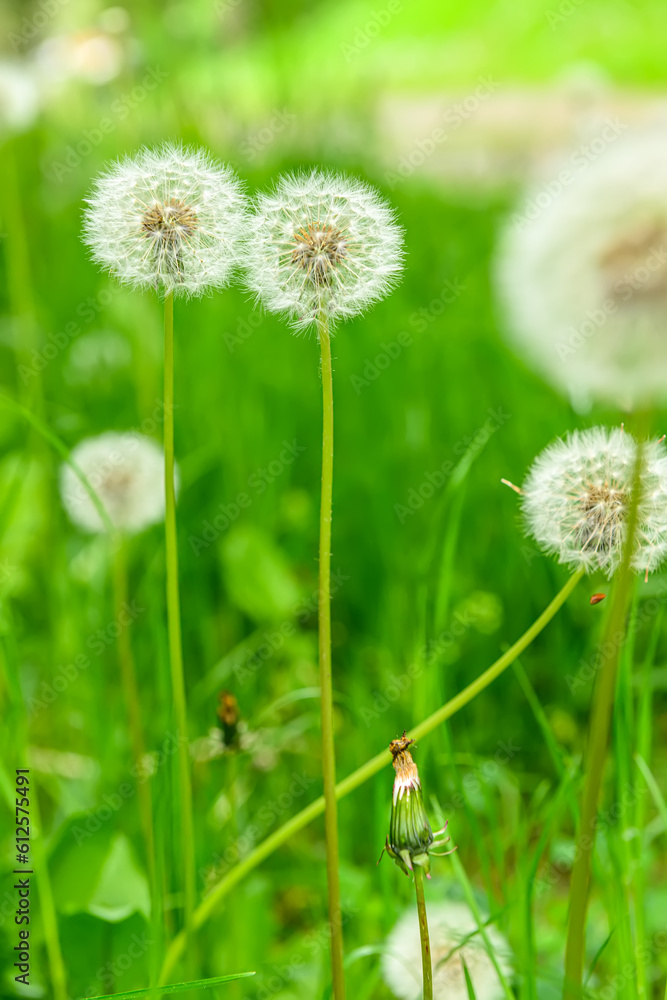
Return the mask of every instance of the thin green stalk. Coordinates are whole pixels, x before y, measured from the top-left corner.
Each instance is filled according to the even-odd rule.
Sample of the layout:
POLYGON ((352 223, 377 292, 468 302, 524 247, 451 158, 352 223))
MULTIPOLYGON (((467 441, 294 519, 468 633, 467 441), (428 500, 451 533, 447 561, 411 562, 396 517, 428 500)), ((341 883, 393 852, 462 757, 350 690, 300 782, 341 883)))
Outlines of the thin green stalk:
POLYGON ((333 382, 330 337, 326 313, 321 309, 318 325, 320 347, 323 400, 323 426, 319 554, 318 631, 322 740, 322 759, 325 813, 326 858, 328 893, 328 910, 331 947, 332 993, 334 1000, 344 1000, 345 993, 342 920, 338 860, 339 856, 337 816, 331 649, 331 612, 330 575, 334 432, 333 401, 333 382))
MULTIPOLYGON (((136 768, 138 801, 141 824, 144 837, 148 872, 152 894, 155 886, 155 857, 152 800, 150 783, 141 776, 141 762, 145 754, 145 744, 141 712, 141 704, 136 674, 135 661, 130 640, 129 627, 123 625, 120 620, 117 648, 122 687, 128 718, 134 762, 136 768)), ((115 613, 119 619, 128 600, 128 588, 125 540, 118 536, 113 544, 113 584, 115 613)))
POLYGON ((166 586, 169 657, 178 742, 180 809, 179 819, 182 831, 183 877, 185 901, 185 934, 190 938, 195 900, 195 861, 192 798, 187 728, 187 714, 183 668, 178 570, 178 561, 174 474, 174 347, 173 324, 173 293, 165 296, 164 309, 164 424, 165 494, 166 586))
POLYGON ((616 686, 616 677, 632 577, 631 565, 636 529, 643 447, 641 442, 638 447, 633 474, 633 489, 627 524, 627 535, 601 654, 602 665, 594 693, 580 825, 570 887, 568 926, 565 957, 564 1000, 577 1000, 581 997, 584 964, 586 919, 590 885, 590 858, 595 845, 595 831, 598 805, 607 753, 616 686))
POLYGON ((432 960, 429 936, 424 890, 424 881, 423 869, 417 865, 414 869, 414 880, 418 914, 422 957, 423 979, 423 1000, 433 1000, 433 979, 432 960))
MULTIPOLYGON (((537 619, 513 645, 478 678, 408 733, 413 740, 423 738, 470 702, 496 679, 522 653, 553 618, 582 578, 584 572, 578 571, 571 576, 561 590, 537 619)), ((197 929, 202 926, 221 900, 250 872, 293 836, 324 812, 324 797, 319 797, 266 838, 213 887, 196 909, 193 919, 193 928, 197 929)), ((355 790, 391 763, 391 754, 387 749, 374 757, 336 785, 336 798, 340 799, 355 790)), ((185 936, 182 932, 170 944, 160 975, 160 982, 164 982, 182 953, 186 944, 185 936)))

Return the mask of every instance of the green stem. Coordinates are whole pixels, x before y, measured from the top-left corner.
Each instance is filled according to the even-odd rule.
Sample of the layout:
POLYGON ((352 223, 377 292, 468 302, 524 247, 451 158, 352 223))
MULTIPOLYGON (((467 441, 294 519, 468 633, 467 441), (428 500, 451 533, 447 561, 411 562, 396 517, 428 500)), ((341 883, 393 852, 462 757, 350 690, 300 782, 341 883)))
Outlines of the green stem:
POLYGON ((433 1000, 433 977, 432 962, 423 882, 424 878, 423 869, 419 866, 414 867, 414 880, 418 914, 422 957, 423 979, 423 1000, 433 1000))
MULTIPOLYGON (((152 892, 155 885, 155 857, 152 800, 149 779, 145 779, 142 773, 141 763, 145 754, 145 745, 141 713, 141 704, 137 682, 135 662, 129 635, 129 627, 119 623, 120 630, 117 641, 117 648, 121 680, 128 718, 137 783, 138 804, 142 829, 144 837, 148 872, 152 892)), ((128 598, 127 565, 124 539, 118 536, 113 543, 113 583, 115 615, 119 619, 128 598)))
MULTIPOLYGON (((410 732, 410 738, 422 738, 469 703, 513 663, 553 618, 582 578, 584 572, 578 571, 570 577, 562 589, 525 633, 490 667, 472 683, 410 732)), ((319 797, 263 841, 213 887, 196 909, 193 919, 194 930, 201 927, 222 899, 250 872, 293 836, 324 812, 324 797, 319 797)), ((336 785, 336 798, 340 799, 352 792, 391 763, 391 755, 387 749, 372 758, 336 785)), ((186 943, 184 934, 179 934, 170 944, 160 975, 160 983, 164 982, 182 953, 186 943)))
POLYGON ((164 436, 165 484, 166 589, 169 655, 173 698, 178 739, 179 789, 180 793, 183 864, 183 880, 185 900, 185 929, 188 940, 191 936, 195 897, 195 859, 192 803, 185 689, 183 668, 181 631, 174 473, 174 347, 173 324, 173 293, 165 296, 164 311, 164 436))
POLYGON ((330 576, 334 434, 332 360, 328 321, 325 311, 321 309, 318 325, 320 347, 323 400, 323 429, 319 553, 318 632, 322 745, 322 760, 325 812, 326 858, 328 894, 328 909, 331 949, 332 993, 334 1000, 345 1000, 342 918, 340 898, 334 731, 331 651, 331 609, 330 576))
POLYGON ((636 530, 643 446, 641 442, 637 449, 633 478, 632 497, 628 516, 626 540, 610 613, 601 650, 601 666, 593 697, 581 817, 570 886, 568 926, 565 957, 564 1000, 581 1000, 585 950, 585 930, 590 884, 590 858, 595 846, 595 832, 598 805, 607 753, 614 700, 618 664, 625 628, 625 619, 632 578, 631 561, 636 530))

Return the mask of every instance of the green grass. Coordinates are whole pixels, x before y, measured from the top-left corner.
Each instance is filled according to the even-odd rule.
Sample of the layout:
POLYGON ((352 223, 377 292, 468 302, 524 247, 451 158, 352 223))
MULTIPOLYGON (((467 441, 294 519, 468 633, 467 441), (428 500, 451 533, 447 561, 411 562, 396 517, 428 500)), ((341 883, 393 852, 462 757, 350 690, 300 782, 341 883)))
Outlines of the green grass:
MULTIPOLYGON (((58 468, 67 450, 88 434, 133 427, 161 440, 162 311, 158 299, 122 290, 90 264, 79 238, 82 200, 105 161, 165 135, 203 142, 236 164, 253 192, 280 170, 322 162, 382 183, 372 134, 342 146, 324 127, 315 131, 305 160, 285 140, 251 163, 238 152, 244 135, 285 103, 306 123, 339 107, 361 126, 397 50, 396 90, 464 86, 483 71, 528 84, 549 81, 574 60, 596 60, 618 83, 645 84, 657 79, 664 12, 656 2, 637 8, 582 3, 557 33, 544 22, 545 4, 408 7, 348 71, 339 44, 367 14, 363 5, 249 5, 235 29, 211 29, 210 4, 180 5, 167 21, 159 4, 145 2, 132 11, 145 62, 104 88, 75 87, 26 134, 6 141, 2 149, 0 332, 0 406, 0 681, 1 745, 0 992, 12 996, 13 945, 13 771, 28 759, 41 821, 34 862, 41 865, 31 935, 33 981, 58 1000, 142 989, 153 983, 182 924, 183 834, 165 616, 165 556, 161 525, 129 541, 128 595, 141 610, 127 632, 137 668, 146 744, 161 755, 150 783, 155 833, 153 907, 137 795, 118 792, 132 783, 133 758, 115 642, 106 640, 115 617, 111 549, 104 538, 82 536, 68 521, 58 498, 58 468), (169 77, 58 182, 51 168, 155 64, 169 77), (16 372, 69 326, 54 357, 24 383, 16 372), (418 61, 435 46, 460 58, 418 61), (57 989, 61 953, 67 986, 57 989)), ((332 635, 338 781, 351 774, 472 682, 528 629, 569 578, 522 538, 516 496, 499 484, 503 476, 519 482, 537 451, 569 428, 620 419, 612 412, 577 415, 518 361, 504 344, 490 276, 496 239, 512 195, 460 194, 427 187, 417 177, 388 194, 406 230, 407 268, 399 289, 365 316, 339 328, 332 343, 336 424, 334 489, 332 635), (409 497, 444 462, 458 468, 445 485, 414 511, 409 497), (457 278, 465 290, 440 310, 444 284, 457 278), (496 415, 484 447, 470 446, 492 412, 496 415), (396 698, 396 683, 413 663, 422 668, 396 698), (404 330, 413 340, 392 360, 388 348, 404 330)), ((237 757, 195 761, 192 768, 198 906, 207 887, 321 795, 316 609, 321 413, 318 344, 257 311, 239 285, 207 299, 175 304, 176 456, 182 476, 177 515, 189 738, 200 741, 216 723, 217 691, 233 690, 254 743, 237 757), (234 501, 246 491, 253 501, 235 517, 234 501), (279 462, 286 442, 295 446, 293 460, 279 462)), ((492 912, 516 955, 510 990, 527 1000, 561 995, 567 900, 592 684, 586 665, 602 636, 610 601, 591 608, 588 597, 609 584, 593 577, 579 585, 555 620, 492 685, 422 740, 415 752, 428 802, 448 820, 457 856, 434 860, 426 898, 473 899, 481 918, 492 912)), ((663 996, 667 963, 665 929, 665 641, 662 634, 664 575, 635 591, 636 634, 623 655, 595 857, 585 968, 593 992, 614 983, 619 1000, 663 996)), ((210 992, 234 1000, 270 995, 299 1000, 326 996, 329 987, 323 823, 317 815, 236 884, 196 932, 188 958, 168 978, 192 981, 253 969, 258 976, 210 992)), ((392 773, 389 765, 338 801, 348 995, 356 1000, 389 1000, 377 959, 387 934, 414 897, 412 885, 390 864, 375 865, 388 829, 392 773)), ((82 4, 71 4, 71 24, 88 24, 82 4)))

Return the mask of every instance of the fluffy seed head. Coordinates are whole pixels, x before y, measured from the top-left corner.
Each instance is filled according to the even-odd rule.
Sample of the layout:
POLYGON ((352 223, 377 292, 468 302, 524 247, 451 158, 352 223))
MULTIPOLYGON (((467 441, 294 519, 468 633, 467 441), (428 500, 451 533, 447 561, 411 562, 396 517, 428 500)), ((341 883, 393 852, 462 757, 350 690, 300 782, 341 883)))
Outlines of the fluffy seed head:
POLYGON ((569 392, 576 403, 599 399, 624 406, 667 398, 667 337, 664 332, 667 296, 667 133, 663 130, 619 138, 583 169, 575 170, 573 180, 556 190, 543 186, 534 191, 510 221, 503 238, 497 264, 498 281, 506 309, 508 336, 523 356, 554 385, 569 392))
POLYGON ((333 321, 352 317, 389 293, 402 269, 402 232, 390 207, 367 184, 332 173, 314 171, 308 174, 281 177, 274 191, 257 197, 246 248, 246 270, 248 286, 269 311, 283 313, 289 316, 295 329, 304 329, 316 322, 321 310, 333 321))
MULTIPOLYGON (((469 1000, 462 958, 468 968, 477 1000, 499 1000, 505 994, 478 930, 478 926, 469 908, 461 902, 426 903, 432 956, 434 1000, 469 1000)), ((418 920, 415 912, 412 908, 400 918, 388 938, 381 963, 382 974, 385 982, 394 995, 402 1000, 418 1000, 422 995, 422 962, 418 920)), ((501 969, 507 977, 512 973, 509 945, 501 933, 492 925, 484 928, 501 969)))
POLYGON ((97 263, 109 270, 121 281, 137 288, 152 288, 181 295, 201 295, 206 289, 224 287, 238 256, 239 243, 246 221, 241 185, 230 168, 213 162, 203 151, 168 144, 156 149, 143 148, 133 157, 119 162, 97 180, 84 218, 84 239, 97 263))
MULTIPOLYGON (((626 536, 637 448, 635 440, 624 430, 598 427, 581 432, 576 431, 546 448, 535 461, 522 488, 522 507, 527 530, 544 551, 557 555, 561 563, 590 572, 600 569, 610 577, 619 566, 626 536)), ((667 557, 667 450, 661 440, 652 440, 644 446, 635 550, 632 559, 632 567, 638 571, 654 571, 667 557)))
MULTIPOLYGON (((135 533, 163 520, 165 511, 164 490, 164 458, 162 450, 153 440, 136 433, 107 432, 99 436, 83 440, 72 450, 71 459, 88 479, 99 498, 113 526, 122 532, 135 533)), ((86 532, 102 532, 107 528, 87 491, 71 467, 65 463, 61 469, 60 485, 62 500, 69 516, 75 525, 86 532)))

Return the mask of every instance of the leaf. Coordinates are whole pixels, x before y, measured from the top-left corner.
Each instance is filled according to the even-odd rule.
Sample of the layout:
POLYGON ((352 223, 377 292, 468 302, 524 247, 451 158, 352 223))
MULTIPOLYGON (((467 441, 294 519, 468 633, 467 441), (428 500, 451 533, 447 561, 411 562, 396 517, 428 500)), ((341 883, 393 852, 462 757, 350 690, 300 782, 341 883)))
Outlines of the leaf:
POLYGON ((468 968, 463 955, 461 955, 461 960, 463 967, 468 995, 469 1000, 476 1000, 476 997, 473 985, 468 968))
POLYGON ((209 989, 222 984, 233 981, 254 976, 256 972, 249 972, 195 981, 141 989, 97 996, 92 998, 81 998, 81 1000, 134 1000, 134 998, 147 997, 157 1000, 162 996, 197 990, 209 989))
POLYGON ((262 622, 293 618, 298 608, 300 592, 285 558, 268 534, 254 527, 246 525, 237 525, 226 534, 221 545, 221 552, 227 587, 234 604, 256 621, 262 622))

